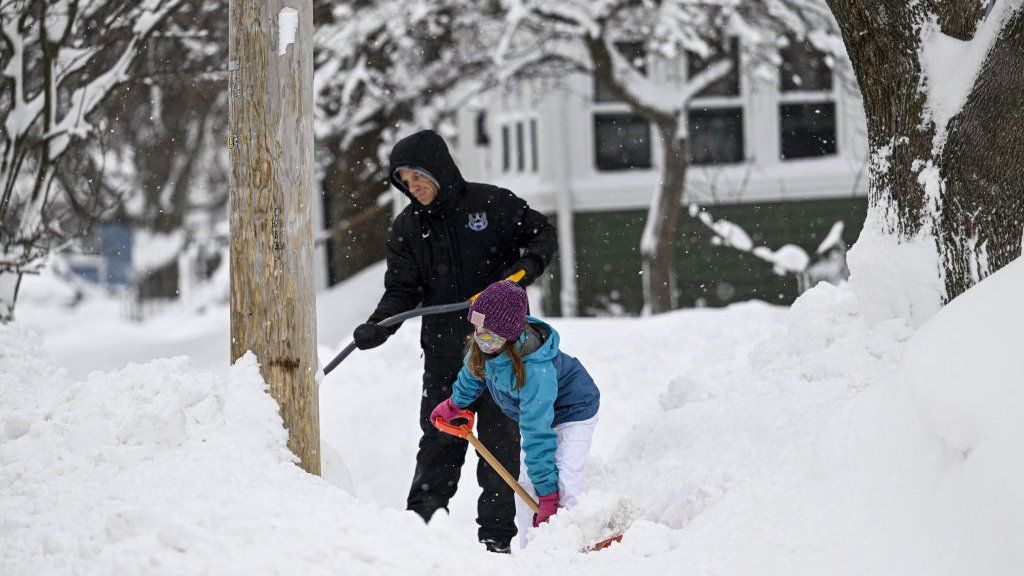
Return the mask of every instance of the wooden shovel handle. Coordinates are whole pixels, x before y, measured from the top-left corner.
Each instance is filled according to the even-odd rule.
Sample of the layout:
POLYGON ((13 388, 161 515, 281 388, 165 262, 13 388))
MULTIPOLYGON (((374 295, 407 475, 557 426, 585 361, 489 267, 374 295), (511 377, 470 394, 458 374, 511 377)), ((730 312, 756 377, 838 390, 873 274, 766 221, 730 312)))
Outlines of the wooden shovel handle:
POLYGON ((523 500, 535 513, 539 513, 539 507, 537 503, 507 470, 479 440, 471 432, 467 432, 465 438, 505 481, 523 500))
MULTIPOLYGON (((503 479, 523 500, 535 513, 539 513, 539 507, 537 503, 508 471, 480 441, 472 432, 473 419, 471 413, 468 424, 456 426, 446 424, 439 418, 434 422, 441 431, 466 439, 503 479)), ((616 534, 580 551, 584 553, 602 550, 622 540, 622 534, 616 534)))
POLYGON ((466 411, 459 417, 467 419, 467 423, 458 426, 445 423, 440 417, 435 419, 434 424, 440 431, 457 437, 466 439, 484 458, 489 464, 502 478, 527 504, 535 513, 539 512, 538 504, 522 487, 517 481, 472 432, 474 421, 474 413, 466 411))

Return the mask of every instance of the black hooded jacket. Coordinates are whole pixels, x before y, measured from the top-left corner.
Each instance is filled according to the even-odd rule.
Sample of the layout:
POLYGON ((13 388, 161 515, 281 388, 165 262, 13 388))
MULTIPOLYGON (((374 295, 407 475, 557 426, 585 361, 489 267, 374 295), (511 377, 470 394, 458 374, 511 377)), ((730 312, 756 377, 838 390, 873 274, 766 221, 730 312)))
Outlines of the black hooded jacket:
MULTIPOLYGON (((522 257, 532 258, 542 271, 552 258, 557 246, 556 232, 546 218, 508 190, 486 184, 465 182, 443 139, 433 131, 425 130, 400 140, 393 149, 390 158, 390 182, 413 201, 394 219, 387 244, 387 269, 385 277, 385 292, 369 321, 375 322, 420 305, 426 306, 464 301, 498 279, 522 257), (418 203, 395 173, 401 167, 412 167, 429 172, 440 185, 438 196, 427 207, 418 203)), ((465 337, 473 330, 463 312, 423 317, 421 343, 427 354, 462 355, 465 337)))

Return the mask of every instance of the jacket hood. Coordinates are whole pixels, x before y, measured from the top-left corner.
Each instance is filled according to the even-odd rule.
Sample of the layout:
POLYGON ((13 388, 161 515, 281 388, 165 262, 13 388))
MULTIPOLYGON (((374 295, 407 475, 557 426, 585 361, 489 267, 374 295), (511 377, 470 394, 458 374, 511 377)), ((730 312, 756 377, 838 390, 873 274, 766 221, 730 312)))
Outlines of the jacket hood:
POLYGON ((463 194, 466 183, 451 155, 445 142, 435 131, 423 130, 402 139, 393 147, 389 161, 389 174, 390 182, 413 202, 413 205, 428 213, 439 213, 457 197, 463 194), (427 206, 422 206, 415 198, 397 176, 397 170, 403 167, 409 167, 428 172, 440 184, 437 198, 427 206))
MULTIPOLYGON (((542 344, 532 352, 528 352, 523 356, 524 363, 549 361, 555 358, 559 350, 559 334, 548 324, 532 316, 527 316, 527 324, 539 329, 541 333, 546 333, 546 338, 542 344)), ((494 362, 496 366, 509 365, 511 361, 506 353, 503 353, 499 356, 488 362, 494 362)), ((526 334, 524 333, 516 344, 522 348, 525 342, 526 334)))

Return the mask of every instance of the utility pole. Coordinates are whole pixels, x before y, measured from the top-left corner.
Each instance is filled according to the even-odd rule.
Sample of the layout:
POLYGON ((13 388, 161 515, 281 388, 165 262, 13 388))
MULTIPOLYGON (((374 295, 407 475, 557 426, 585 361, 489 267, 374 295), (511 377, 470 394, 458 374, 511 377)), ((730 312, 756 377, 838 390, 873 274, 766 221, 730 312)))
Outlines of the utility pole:
POLYGON ((320 451, 317 377, 315 291, 311 211, 314 196, 313 166, 312 31, 312 0, 230 0, 229 47, 229 87, 231 179, 230 185, 231 355, 232 363, 250 350, 256 355, 289 434, 288 445, 308 473, 320 474, 320 451))

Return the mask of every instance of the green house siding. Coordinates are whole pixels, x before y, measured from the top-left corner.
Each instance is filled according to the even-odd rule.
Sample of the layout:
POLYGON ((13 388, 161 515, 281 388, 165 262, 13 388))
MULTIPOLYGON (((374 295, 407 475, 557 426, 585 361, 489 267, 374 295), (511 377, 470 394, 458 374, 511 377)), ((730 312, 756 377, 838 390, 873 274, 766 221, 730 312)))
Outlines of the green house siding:
MULTIPOLYGON (((632 211, 577 213, 574 221, 580 315, 592 315, 614 313, 638 314, 642 307, 642 279, 639 241, 643 230, 646 210, 632 211)), ((774 275, 770 264, 748 253, 712 244, 713 234, 699 221, 684 214, 680 219, 681 236, 677 254, 677 287, 680 307, 720 306, 753 298, 782 305, 791 303, 798 295, 795 277, 774 275)), ((764 246, 776 250, 786 243, 796 244, 812 256, 835 222, 840 220, 845 223, 843 239, 850 246, 858 237, 866 216, 867 202, 866 198, 850 198, 715 206, 708 209, 715 219, 726 219, 742 227, 751 237, 756 246, 764 246)), ((545 313, 553 315, 560 313, 557 294, 560 288, 557 261, 552 263, 546 279, 545 313)))

